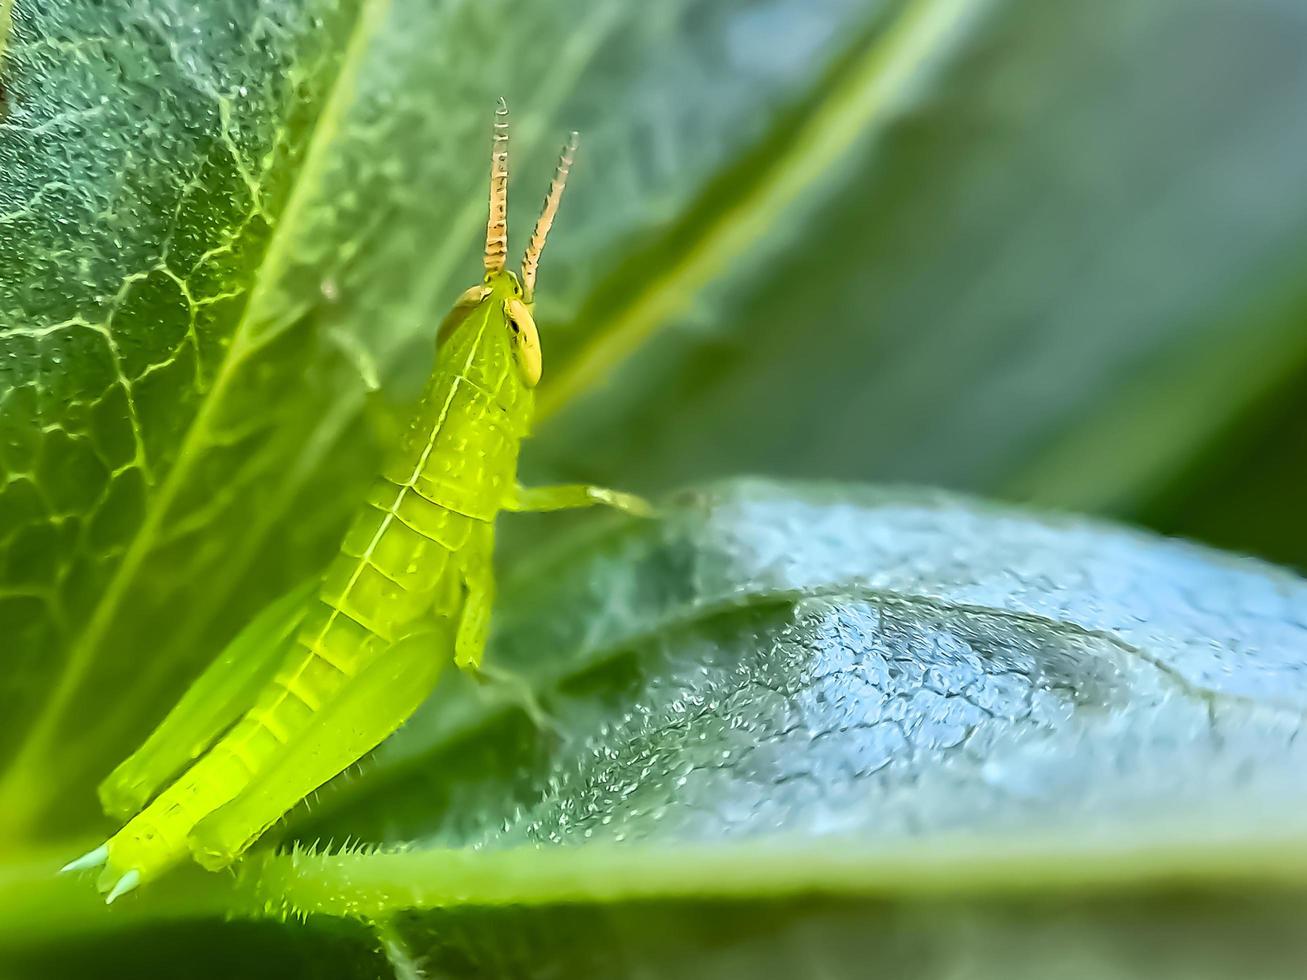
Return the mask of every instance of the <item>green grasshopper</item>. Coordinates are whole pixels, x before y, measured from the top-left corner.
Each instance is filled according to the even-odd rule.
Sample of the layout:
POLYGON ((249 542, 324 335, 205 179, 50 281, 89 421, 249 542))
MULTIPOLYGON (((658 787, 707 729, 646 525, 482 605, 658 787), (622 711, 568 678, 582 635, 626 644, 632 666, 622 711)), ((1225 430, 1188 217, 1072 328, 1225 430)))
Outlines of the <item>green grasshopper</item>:
POLYGON ((645 516, 648 504, 625 493, 583 485, 524 488, 515 482, 519 449, 531 426, 543 359, 532 312, 539 260, 561 199, 577 143, 575 132, 565 146, 517 275, 506 269, 508 150, 507 108, 501 99, 494 123, 484 280, 462 293, 438 329, 436 366, 412 422, 354 520, 325 575, 273 604, 248 624, 193 685, 138 751, 116 768, 98 788, 105 812, 128 822, 107 842, 65 866, 64 871, 103 867, 97 885, 109 903, 190 858, 212 871, 227 867, 295 804, 366 754, 403 724, 433 688, 451 654, 460 669, 478 670, 487 639, 494 589, 492 557, 494 522, 500 511, 544 511, 603 504, 645 516))

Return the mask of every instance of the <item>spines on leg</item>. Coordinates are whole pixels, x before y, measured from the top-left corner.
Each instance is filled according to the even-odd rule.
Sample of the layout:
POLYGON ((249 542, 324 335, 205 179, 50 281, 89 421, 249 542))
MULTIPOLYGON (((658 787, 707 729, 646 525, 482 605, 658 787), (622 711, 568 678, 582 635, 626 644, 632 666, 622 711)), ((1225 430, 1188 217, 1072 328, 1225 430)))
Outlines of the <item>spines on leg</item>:
POLYGON ((171 784, 106 843, 106 862, 98 883, 102 892, 113 892, 124 881, 139 884, 154 879, 190 855, 190 836, 199 821, 243 794, 285 751, 301 744, 319 712, 349 686, 353 673, 339 670, 342 663, 366 666, 387 643, 369 634, 363 647, 340 639, 341 631, 351 627, 344 617, 312 634, 313 625, 324 612, 329 616, 335 611, 316 602, 273 678, 265 684, 241 718, 194 765, 171 784), (314 650, 304 643, 306 633, 321 646, 314 650), (324 658, 323 650, 336 651, 324 658))

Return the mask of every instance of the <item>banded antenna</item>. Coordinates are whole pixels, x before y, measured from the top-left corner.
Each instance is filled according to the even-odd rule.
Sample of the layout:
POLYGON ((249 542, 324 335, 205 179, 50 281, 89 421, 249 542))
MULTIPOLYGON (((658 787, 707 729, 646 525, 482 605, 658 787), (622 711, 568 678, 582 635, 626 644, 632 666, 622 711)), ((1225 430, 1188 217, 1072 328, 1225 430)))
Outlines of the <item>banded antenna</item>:
POLYGON ((492 166, 490 179, 489 210, 484 256, 484 265, 487 276, 501 271, 505 265, 507 244, 508 124, 508 110, 505 100, 500 97, 495 113, 492 143, 492 166))
POLYGON ((550 229, 558 210, 579 141, 579 134, 573 130, 562 150, 557 167, 521 263, 521 277, 524 299, 528 303, 532 303, 540 258, 550 229))

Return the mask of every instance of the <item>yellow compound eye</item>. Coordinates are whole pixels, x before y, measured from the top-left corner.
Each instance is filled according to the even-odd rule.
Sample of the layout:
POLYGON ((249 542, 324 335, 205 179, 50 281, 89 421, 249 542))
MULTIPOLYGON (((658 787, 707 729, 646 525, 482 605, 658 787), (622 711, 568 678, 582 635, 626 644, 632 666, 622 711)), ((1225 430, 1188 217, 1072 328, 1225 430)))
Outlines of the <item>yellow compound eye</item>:
POLYGON ((528 388, 535 386, 540 379, 542 371, 542 356, 537 329, 530 311, 526 304, 518 299, 509 299, 504 301, 504 310, 513 342, 514 353, 523 381, 528 388))

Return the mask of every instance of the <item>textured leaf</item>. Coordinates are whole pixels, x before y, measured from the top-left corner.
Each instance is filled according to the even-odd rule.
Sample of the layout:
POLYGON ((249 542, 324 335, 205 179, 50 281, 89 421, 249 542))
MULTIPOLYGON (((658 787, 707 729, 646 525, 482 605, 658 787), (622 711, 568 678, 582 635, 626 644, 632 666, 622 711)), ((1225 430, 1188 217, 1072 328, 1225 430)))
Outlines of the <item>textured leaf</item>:
POLYGON ((894 976, 940 976, 939 953, 913 964, 911 948, 958 945, 945 961, 1001 976, 1017 958, 1002 948, 1024 920, 1028 976, 1058 956, 1123 975, 1199 975, 1215 949, 1237 958, 1252 920, 1274 937, 1270 958, 1248 962, 1269 976, 1291 975, 1274 957, 1303 947, 1270 898, 1277 887, 1307 888, 1307 827, 1302 820, 1303 714, 1307 704, 1307 583, 1266 566, 1075 519, 1038 519, 940 494, 741 484, 686 497, 661 521, 590 538, 519 571, 504 598, 505 616, 494 663, 521 672, 564 737, 491 707, 474 728, 452 691, 348 793, 348 809, 321 817, 308 837, 420 841, 399 853, 269 859, 246 876, 257 903, 386 921, 403 944, 443 968, 559 975, 621 961, 634 976, 704 959, 695 972, 727 975, 775 957, 861 976, 868 956, 894 976), (1197 917, 1232 917, 1204 946, 1176 949, 1164 934, 1177 878, 1197 895, 1197 917), (1115 949, 1127 927, 1141 932, 1139 959, 1115 949), (1112 910, 1124 900, 1135 921, 1112 910))
MULTIPOLYGON (((179 587, 203 577, 224 554, 219 540, 196 541, 197 530, 215 530, 245 484, 273 464, 299 406, 277 398, 304 364, 302 344, 285 311, 289 239, 304 228, 295 206, 302 176, 315 170, 315 139, 326 139, 334 124, 336 83, 351 70, 340 50, 360 23, 356 11, 311 4, 273 10, 226 4, 121 8, 17 3, 5 59, 7 113, 0 127, 0 319, 4 485, 2 491, 4 584, 0 612, 6 635, 5 757, 13 756, 0 796, 10 839, 86 773, 77 755, 124 725, 139 726, 141 703, 134 698, 188 665, 168 644, 192 623, 179 607, 179 587), (74 725, 83 743, 68 745, 74 725)), ((81 815, 90 801, 78 796, 70 809, 81 815)))
MULTIPOLYGON (((1217 798, 1237 782, 1246 794, 1264 764, 1272 790, 1294 789, 1285 768, 1307 700, 1307 586, 1290 574, 1183 545, 1071 519, 1034 519, 938 494, 818 488, 806 493, 747 482, 682 504, 661 523, 591 540, 520 567, 506 588, 493 662, 543 697, 546 714, 587 728, 559 751, 575 753, 581 779, 595 779, 587 753, 649 736, 677 712, 712 703, 701 723, 719 727, 705 753, 766 740, 756 726, 791 732, 777 744, 782 766, 819 764, 805 738, 829 744, 831 773, 852 757, 861 761, 838 778, 854 778, 872 760, 875 781, 905 779, 925 794, 926 768, 941 765, 939 796, 916 798, 910 811, 896 814, 887 789, 882 810, 860 802, 861 820, 881 831, 1020 820, 1047 826, 1046 804, 1091 819, 1138 793, 1141 806, 1185 792, 1217 798)), ((329 825, 368 840, 421 836, 433 816, 426 787, 409 772, 440 773, 450 742, 504 710, 503 702, 454 684, 380 753, 366 780, 343 786, 363 821, 329 825), (413 792, 418 823, 401 826, 403 793, 413 792)), ((648 815, 628 801, 603 807, 608 835, 648 815)), ((551 743, 544 734, 502 759, 509 774, 551 743)), ((559 807, 580 805, 570 787, 551 784, 550 796, 559 807)), ((448 818, 466 826, 475 806, 448 806, 448 818)), ((474 830, 454 843, 481 844, 486 821, 473 821, 474 830)), ((754 787, 760 805, 775 790, 765 779, 754 787)), ((525 823, 492 838, 534 835, 525 823)), ((729 769, 695 765, 698 780, 729 769)), ((576 813, 565 823, 589 827, 576 813)))

